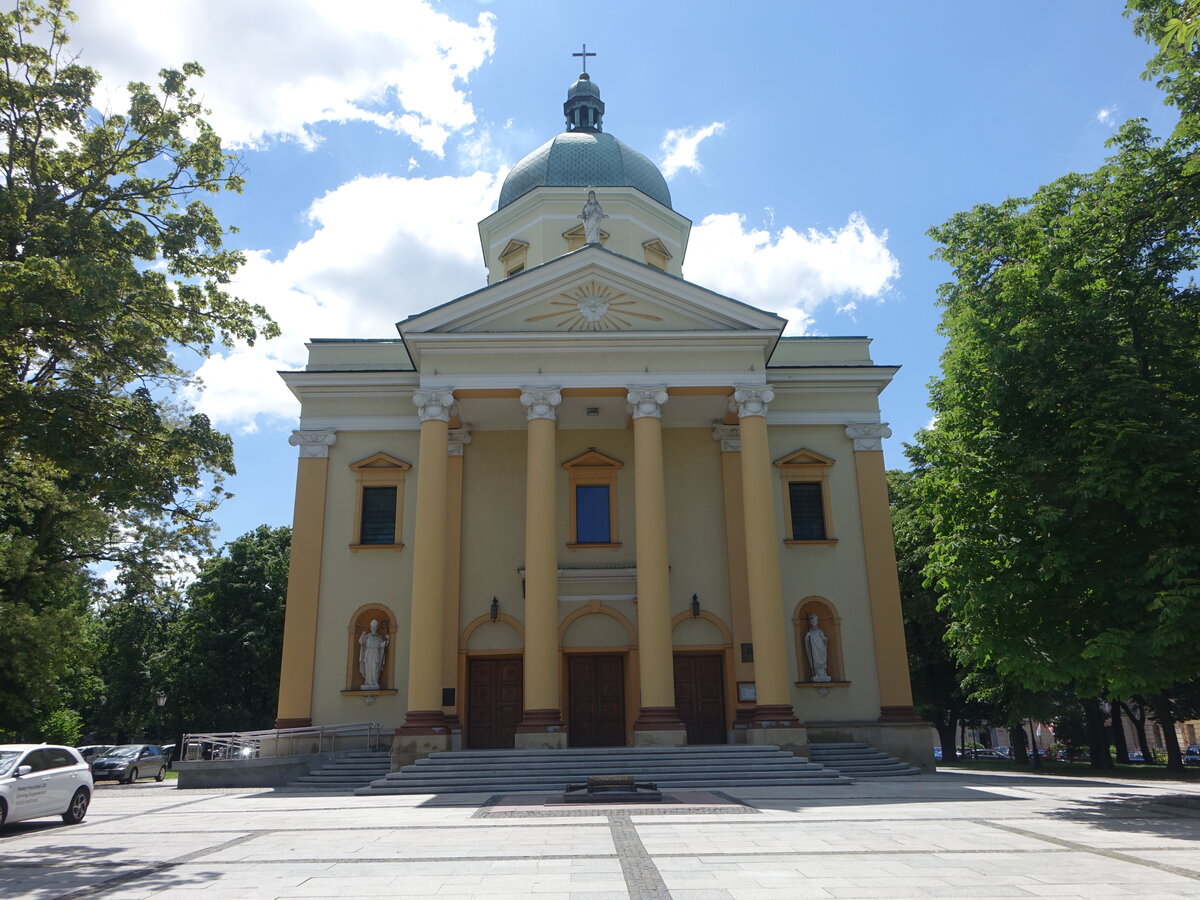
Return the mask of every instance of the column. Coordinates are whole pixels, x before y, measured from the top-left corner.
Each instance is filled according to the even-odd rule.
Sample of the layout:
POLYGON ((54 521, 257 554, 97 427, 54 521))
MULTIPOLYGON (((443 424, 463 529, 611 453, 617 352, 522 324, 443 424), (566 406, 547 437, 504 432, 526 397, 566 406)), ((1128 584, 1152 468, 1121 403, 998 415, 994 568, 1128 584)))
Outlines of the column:
POLYGON ((276 728, 305 727, 312 724, 312 701, 327 482, 329 449, 336 441, 336 431, 332 429, 307 429, 292 431, 288 443, 299 448, 299 454, 284 629, 276 728))
MULTIPOLYGON (((720 447, 729 597, 731 606, 731 629, 733 636, 733 666, 728 678, 733 682, 730 695, 736 704, 736 681, 754 681, 754 663, 743 659, 742 649, 744 645, 753 646, 747 587, 745 525, 742 496, 741 455, 740 427, 714 422, 712 435, 720 447)), ((734 716, 735 742, 753 718, 754 706, 738 704, 734 716)))
POLYGON ((846 427, 846 435, 853 441, 860 519, 862 528, 870 609, 880 696, 881 721, 900 722, 920 721, 913 708, 908 662, 882 446, 882 440, 892 435, 887 424, 854 424, 846 427))
POLYGON ((521 749, 558 749, 566 746, 566 731, 562 723, 560 692, 560 657, 558 635, 558 544, 556 482, 558 475, 556 460, 556 418, 562 395, 558 388, 523 388, 520 397, 527 419, 527 461, 525 527, 525 645, 523 663, 524 706, 522 719, 516 730, 515 746, 521 749))
POLYGON ((747 584, 753 642, 757 704, 747 739, 753 742, 777 743, 807 753, 807 737, 795 714, 791 701, 785 636, 788 631, 783 605, 778 547, 780 542, 774 499, 774 485, 767 430, 767 406, 774 397, 774 391, 766 385, 736 386, 729 407, 738 415, 740 423, 743 506, 746 548, 747 584))
MULTIPOLYGON (((463 497, 463 460, 464 446, 472 441, 468 427, 448 430, 447 461, 448 466, 445 589, 446 603, 444 609, 443 634, 443 686, 458 685, 458 648, 460 625, 461 542, 463 497)), ((454 703, 442 707, 451 735, 461 733, 461 720, 458 712, 465 698, 459 696, 461 686, 455 692, 454 703)))
POLYGON ((416 391, 413 398, 421 425, 419 450, 414 545, 406 719, 393 744, 392 765, 406 765, 430 753, 449 749, 449 733, 442 707, 443 612, 445 603, 448 449, 449 420, 454 400, 452 390, 416 391))
POLYGON ((634 726, 634 744, 640 746, 686 744, 686 730, 675 708, 666 509, 661 427, 662 406, 669 399, 665 387, 631 387, 627 394, 628 408, 634 425, 636 562, 637 568, 637 611, 640 678, 640 711, 634 726))

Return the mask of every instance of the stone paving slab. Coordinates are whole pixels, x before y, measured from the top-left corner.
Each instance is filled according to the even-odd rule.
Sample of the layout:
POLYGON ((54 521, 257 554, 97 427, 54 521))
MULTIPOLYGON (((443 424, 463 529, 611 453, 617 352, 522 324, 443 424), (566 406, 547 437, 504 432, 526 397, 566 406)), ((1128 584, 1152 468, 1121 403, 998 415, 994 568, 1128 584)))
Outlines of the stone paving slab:
POLYGON ((266 790, 177 790, 172 784, 100 785, 85 824, 67 827, 54 819, 12 825, 0 833, 0 897, 38 900, 216 898, 493 898, 524 897, 764 900, 768 898, 1200 897, 1200 788, 1189 783, 1152 783, 956 772, 836 787, 714 788, 680 797, 679 805, 568 807, 547 795, 388 795, 376 797, 283 793, 266 790))

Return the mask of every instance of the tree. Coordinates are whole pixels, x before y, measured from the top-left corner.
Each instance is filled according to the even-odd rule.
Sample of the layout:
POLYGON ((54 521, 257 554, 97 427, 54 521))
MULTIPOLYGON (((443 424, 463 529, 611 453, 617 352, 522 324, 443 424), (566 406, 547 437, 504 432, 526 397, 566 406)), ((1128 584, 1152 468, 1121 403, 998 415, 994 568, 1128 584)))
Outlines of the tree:
POLYGON ((233 472, 231 441, 175 399, 189 376, 174 359, 181 346, 205 355, 212 345, 277 333, 262 309, 231 296, 225 289, 243 257, 222 245, 226 232, 200 195, 241 188, 239 167, 204 120, 189 81, 203 74, 197 63, 161 72, 158 88, 130 84, 128 114, 100 115, 91 103, 98 76, 67 52, 67 24, 74 18, 65 0, 19 0, 16 9, 0 15, 0 180, 0 551, 0 683, 17 686, 13 694, 0 693, 0 722, 32 722, 41 714, 21 693, 30 672, 13 661, 17 634, 45 678, 57 678, 78 651, 82 628, 76 590, 96 563, 115 563, 127 585, 153 578, 173 559, 209 550, 209 513, 223 496, 222 478, 233 472))
POLYGON ((921 468, 919 459, 914 459, 918 464, 914 471, 888 470, 887 476, 906 639, 915 708, 920 716, 933 723, 938 732, 944 760, 954 760, 957 727, 968 701, 963 686, 964 673, 945 640, 950 624, 947 614, 940 604, 940 595, 927 582, 925 573, 933 540, 931 520, 921 504, 917 489, 921 468))
POLYGON ((1083 696, 1167 696, 1172 686, 1194 675, 1190 651, 1200 634, 1200 429, 1200 295, 1185 275, 1197 267, 1200 202, 1189 167, 1190 145, 1178 138, 1161 144, 1137 121, 1126 124, 1112 141, 1115 153, 1095 174, 1067 174, 1028 198, 974 207, 931 231, 956 279, 939 289, 947 347, 931 395, 937 423, 921 440, 931 471, 922 483, 936 538, 929 565, 954 619, 950 637, 962 657, 1034 691, 1070 684, 1083 696))
MULTIPOLYGON (((1132 18, 1134 31, 1156 46, 1157 51, 1148 63, 1143 77, 1156 80, 1157 86, 1164 91, 1166 102, 1179 110, 1180 118, 1174 134, 1178 137, 1193 141, 1200 136, 1200 58, 1196 53, 1200 36, 1200 0, 1127 0, 1125 15, 1132 18)), ((1189 168, 1194 170, 1198 164, 1193 162, 1189 168)))
POLYGON ((276 714, 291 535, 291 528, 263 526, 228 543, 220 555, 203 564, 200 576, 188 591, 188 606, 177 623, 172 661, 171 715, 189 731, 246 730, 269 728, 276 714))

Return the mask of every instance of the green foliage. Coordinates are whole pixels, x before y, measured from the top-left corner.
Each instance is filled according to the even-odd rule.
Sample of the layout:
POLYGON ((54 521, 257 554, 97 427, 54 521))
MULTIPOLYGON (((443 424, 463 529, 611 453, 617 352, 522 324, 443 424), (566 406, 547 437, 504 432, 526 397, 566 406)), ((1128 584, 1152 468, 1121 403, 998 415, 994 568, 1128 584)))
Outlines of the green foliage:
POLYGON ((262 526, 226 545, 221 555, 206 562, 188 593, 189 605, 174 628, 173 651, 172 709, 182 729, 191 731, 240 730, 269 728, 276 716, 285 601, 290 554, 291 528, 262 526))
POLYGON ((92 730, 108 739, 119 741, 139 741, 157 726, 160 714, 154 698, 159 691, 168 691, 173 669, 172 629, 183 613, 183 596, 175 586, 169 585, 143 592, 132 590, 104 605, 100 612, 100 652, 97 664, 104 684, 104 700, 94 707, 90 721, 92 730))
POLYGON ((928 583, 924 572, 929 563, 929 554, 933 541, 932 521, 921 503, 918 486, 923 470, 917 459, 918 466, 914 471, 888 470, 887 475, 889 496, 914 706, 918 714, 934 724, 941 736, 944 753, 952 752, 953 743, 949 742, 968 703, 963 687, 965 673, 951 652, 945 638, 950 625, 948 614, 941 606, 939 593, 928 583))
POLYGON ((1200 201, 1187 168, 1190 148, 1176 139, 1160 145, 1140 122, 1130 122, 1113 138, 1114 154, 1095 174, 1063 176, 1028 198, 974 207, 931 231, 956 279, 940 288, 946 346, 942 376, 931 385, 937 425, 921 438, 931 472, 921 483, 936 538, 929 569, 954 620, 950 636, 961 657, 1033 692, 1073 683, 1083 696, 1109 692, 1121 696, 1158 691, 1192 675, 1191 650, 1200 634, 1200 518, 1194 513, 1200 482, 1200 296, 1186 275, 1196 267, 1200 201))
POLYGON ((57 743, 71 745, 77 745, 80 741, 83 734, 83 721, 79 713, 72 709, 60 708, 51 712, 43 721, 40 726, 39 731, 44 741, 51 743, 57 743))
MULTIPOLYGON (((1197 52, 1200 35, 1200 0, 1127 0, 1125 15, 1132 18, 1134 31, 1156 46, 1157 51, 1148 63, 1143 77, 1155 80, 1158 87, 1164 91, 1166 102, 1178 109, 1181 116, 1175 132, 1177 137, 1193 140, 1200 136, 1200 57, 1197 52)), ((1200 166, 1200 160, 1190 160, 1189 174, 1200 166)))
POLYGON ((239 167, 204 121, 190 81, 203 73, 196 63, 161 72, 159 85, 129 84, 129 113, 103 116, 91 104, 98 76, 66 50, 71 13, 66 0, 22 1, 0 17, 0 279, 0 622, 0 727, 15 731, 34 726, 75 688, 60 683, 70 673, 86 677, 87 597, 97 591, 85 575, 94 564, 111 563, 120 568, 123 590, 146 593, 172 560, 209 551, 209 513, 224 495, 221 479, 233 471, 231 440, 175 402, 176 392, 189 380, 172 355, 182 346, 206 354, 212 345, 277 333, 263 310, 231 296, 225 289, 243 257, 223 246, 225 230, 199 196, 242 187, 239 167))

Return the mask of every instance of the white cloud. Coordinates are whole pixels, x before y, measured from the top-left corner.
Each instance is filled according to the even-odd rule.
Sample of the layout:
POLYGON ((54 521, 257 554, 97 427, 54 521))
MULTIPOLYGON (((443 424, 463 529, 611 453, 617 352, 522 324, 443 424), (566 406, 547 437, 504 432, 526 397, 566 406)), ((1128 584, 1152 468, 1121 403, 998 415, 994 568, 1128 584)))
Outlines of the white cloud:
POLYGON ((298 140, 310 147, 319 139, 316 124, 363 121, 409 136, 425 151, 441 157, 449 134, 468 128, 476 118, 462 85, 494 52, 494 16, 483 12, 473 24, 457 21, 424 0, 169 0, 89 0, 78 8, 80 19, 72 28, 73 48, 105 77, 102 88, 113 110, 124 108, 124 85, 130 81, 154 82, 159 69, 197 60, 208 74, 197 86, 216 132, 233 145, 257 146, 274 137, 298 140))
POLYGON ((308 359, 304 341, 313 337, 396 337, 395 322, 485 285, 476 222, 489 214, 503 175, 478 172, 465 177, 409 178, 382 176, 356 178, 315 201, 307 213, 315 232, 276 261, 263 252, 252 252, 232 287, 237 296, 264 305, 282 328, 279 339, 208 358, 198 371, 205 390, 189 394, 191 402, 219 426, 252 433, 265 420, 294 420, 299 406, 275 372, 303 367, 308 359))
POLYGON ((1115 106, 1103 107, 1097 112, 1096 117, 1098 122, 1104 125, 1110 125, 1114 124, 1118 107, 1115 106))
POLYGON ((697 158, 698 146, 703 140, 723 132, 726 126, 721 122, 715 122, 700 128, 690 129, 684 128, 667 130, 661 144, 662 161, 660 167, 665 178, 670 179, 680 170, 686 168, 697 174, 703 169, 697 158))
POLYGON ((778 313, 790 321, 786 332, 799 335, 806 331, 817 308, 830 300, 843 309, 853 309, 854 300, 884 297, 899 275, 899 262, 886 246, 887 232, 875 233, 859 213, 852 214, 845 226, 827 231, 812 229, 799 232, 788 226, 777 232, 748 228, 745 216, 735 213, 709 215, 692 230, 684 270, 685 278, 752 305, 778 313))

